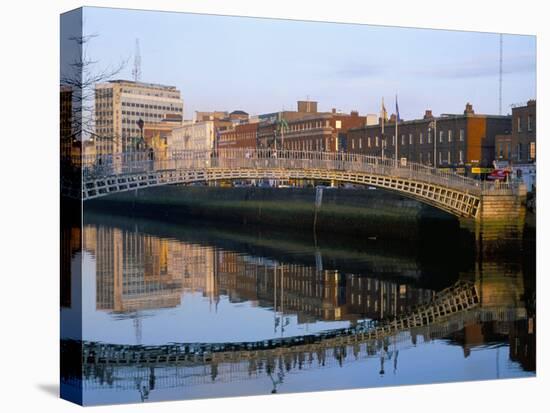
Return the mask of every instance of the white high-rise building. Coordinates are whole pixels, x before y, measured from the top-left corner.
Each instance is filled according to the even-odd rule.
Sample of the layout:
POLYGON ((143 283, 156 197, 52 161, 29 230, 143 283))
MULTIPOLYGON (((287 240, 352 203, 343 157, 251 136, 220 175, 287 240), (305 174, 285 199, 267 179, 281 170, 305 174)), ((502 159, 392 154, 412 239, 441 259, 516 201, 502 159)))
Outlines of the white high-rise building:
POLYGON ((97 84, 95 88, 95 149, 97 154, 110 154, 132 150, 141 137, 139 122, 140 118, 143 122, 157 122, 167 118, 177 120, 183 119, 183 102, 180 91, 176 87, 163 85, 123 80, 115 80, 104 83, 97 84))

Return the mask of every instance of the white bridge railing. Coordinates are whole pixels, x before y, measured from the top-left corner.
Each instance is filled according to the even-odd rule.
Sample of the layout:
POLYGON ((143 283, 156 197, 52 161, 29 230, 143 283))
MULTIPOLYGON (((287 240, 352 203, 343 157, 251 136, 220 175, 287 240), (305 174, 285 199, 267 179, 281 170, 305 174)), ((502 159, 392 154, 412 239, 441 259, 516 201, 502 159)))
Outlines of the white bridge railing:
POLYGON ((425 165, 412 162, 402 163, 393 159, 341 152, 320 152, 245 148, 245 149, 194 150, 173 152, 168 154, 161 154, 150 151, 121 153, 109 155, 87 156, 82 157, 82 176, 84 182, 125 175, 181 170, 202 170, 216 168, 236 170, 244 169, 312 170, 335 171, 354 173, 364 173, 415 180, 451 188, 469 193, 478 194, 495 191, 514 192, 518 189, 518 183, 514 181, 508 182, 491 182, 477 180, 425 165))

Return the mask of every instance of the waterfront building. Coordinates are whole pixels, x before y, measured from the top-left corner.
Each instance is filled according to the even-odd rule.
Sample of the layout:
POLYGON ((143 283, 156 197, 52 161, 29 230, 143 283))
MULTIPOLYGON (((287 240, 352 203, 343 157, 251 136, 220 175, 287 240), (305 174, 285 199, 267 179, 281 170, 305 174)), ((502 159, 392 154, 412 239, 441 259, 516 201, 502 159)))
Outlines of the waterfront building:
MULTIPOLYGON (((278 126, 281 121, 288 122, 308 115, 317 113, 317 102, 313 101, 297 101, 297 111, 282 110, 284 111, 267 113, 258 115, 257 118, 259 124, 258 129, 258 147, 265 148, 276 147, 276 139, 279 140, 281 136, 277 136, 278 126)), ((277 144, 280 148, 280 142, 277 141, 277 144)))
POLYGON ((249 119, 249 115, 247 112, 240 110, 235 110, 229 114, 229 119, 234 123, 240 124, 241 123, 247 123, 249 119))
POLYGON ((195 111, 195 114, 193 120, 195 122, 219 119, 217 120, 226 119, 229 117, 229 113, 226 111, 195 111))
POLYGON ((207 121, 189 122, 184 124, 177 128, 174 128, 168 138, 168 151, 170 152, 186 150, 211 150, 214 148, 215 136, 215 126, 213 120, 205 120, 207 121))
POLYGON ((510 164, 523 164, 534 163, 536 160, 536 100, 529 100, 526 104, 518 105, 512 108, 512 124, 511 133, 497 135, 495 139, 495 160, 500 161, 506 161, 510 164))
POLYGON ((465 172, 473 167, 491 167, 494 159, 495 137, 511 130, 512 121, 510 116, 475 114, 473 106, 467 103, 463 114, 443 114, 436 118, 430 110, 426 110, 424 118, 398 122, 398 135, 396 140, 395 133, 395 114, 383 127, 382 123, 349 129, 347 139, 347 151, 354 153, 391 158, 395 158, 395 147, 397 143, 397 155, 398 159, 465 172))
POLYGON ((265 148, 284 148, 289 150, 328 151, 346 151, 346 134, 349 128, 364 126, 367 122, 367 118, 359 115, 357 111, 353 111, 349 114, 338 112, 334 109, 329 112, 319 112, 316 101, 297 101, 297 111, 284 111, 266 114, 259 116, 260 124, 258 128, 258 146, 265 148))
POLYGON ((181 119, 183 115, 183 102, 180 91, 174 86, 138 82, 123 80, 115 80, 104 83, 97 84, 95 88, 95 127, 96 149, 98 154, 108 154, 135 149, 137 143, 142 139, 142 131, 139 126, 140 121, 145 122, 159 122, 164 119, 177 116, 181 119))
POLYGON ((287 121, 288 127, 281 133, 279 132, 281 145, 284 149, 306 151, 325 151, 338 152, 347 150, 346 134, 349 129, 353 127, 359 127, 365 124, 366 120, 365 116, 359 116, 358 111, 353 111, 349 114, 337 113, 334 108, 331 113, 318 113, 304 116, 298 119, 287 121))
POLYGON ((221 149, 234 148, 257 148, 257 141, 258 123, 244 123, 242 124, 238 124, 233 128, 223 131, 219 133, 218 147, 221 149))

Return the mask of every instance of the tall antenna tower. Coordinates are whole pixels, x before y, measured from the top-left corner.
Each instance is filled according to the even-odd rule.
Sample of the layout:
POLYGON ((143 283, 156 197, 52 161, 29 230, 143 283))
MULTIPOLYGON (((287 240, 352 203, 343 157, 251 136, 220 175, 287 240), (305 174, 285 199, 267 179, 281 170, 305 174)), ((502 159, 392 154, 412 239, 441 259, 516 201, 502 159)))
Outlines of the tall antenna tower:
POLYGON ((137 82, 141 80, 141 57, 140 52, 139 39, 136 39, 135 45, 134 64, 132 71, 133 80, 137 82))
POLYGON ((503 36, 504 35, 500 34, 499 45, 499 96, 499 115, 502 115, 502 89, 503 67, 503 36))

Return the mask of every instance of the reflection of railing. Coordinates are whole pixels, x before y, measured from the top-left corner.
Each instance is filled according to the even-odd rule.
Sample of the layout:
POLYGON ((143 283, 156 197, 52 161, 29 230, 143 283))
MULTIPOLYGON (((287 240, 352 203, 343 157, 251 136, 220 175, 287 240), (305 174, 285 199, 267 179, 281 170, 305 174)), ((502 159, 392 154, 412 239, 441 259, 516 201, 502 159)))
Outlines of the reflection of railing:
POLYGON ((154 381, 154 386, 150 390, 182 387, 212 383, 243 381, 278 373, 282 375, 291 374, 310 369, 315 369, 347 364, 360 360, 378 358, 382 368, 384 361, 394 366, 389 367, 397 370, 398 358, 403 358, 402 351, 431 340, 442 339, 472 323, 481 323, 490 321, 513 322, 525 318, 525 312, 502 308, 485 310, 478 307, 473 310, 454 314, 434 324, 429 324, 392 336, 361 343, 322 348, 315 351, 285 352, 270 355, 263 359, 249 359, 245 360, 199 363, 187 363, 107 364, 87 365, 83 378, 65 378, 64 382, 73 382, 78 386, 81 382, 85 390, 103 389, 128 390, 136 390, 136 382, 147 384, 154 381))
POLYGON ((92 365, 105 364, 119 364, 200 363, 234 362, 243 360, 258 359, 296 352, 314 352, 326 348, 358 344, 396 335, 400 332, 440 322, 451 315, 469 310, 478 306, 479 300, 474 283, 459 282, 452 287, 437 294, 431 303, 419 307, 412 313, 384 323, 365 322, 353 327, 328 331, 310 335, 278 338, 254 342, 234 343, 189 343, 154 346, 136 346, 116 345, 87 342, 83 344, 83 363, 92 365))

